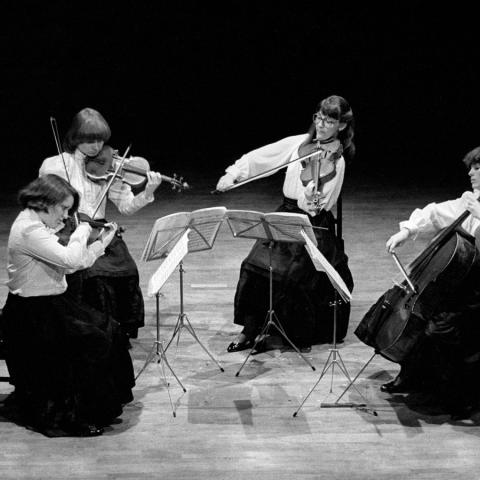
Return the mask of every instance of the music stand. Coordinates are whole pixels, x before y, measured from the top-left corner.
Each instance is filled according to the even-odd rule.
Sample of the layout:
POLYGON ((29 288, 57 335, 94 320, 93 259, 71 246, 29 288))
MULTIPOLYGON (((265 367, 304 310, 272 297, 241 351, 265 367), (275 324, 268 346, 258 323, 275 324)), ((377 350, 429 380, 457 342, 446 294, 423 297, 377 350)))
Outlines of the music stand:
MULTIPOLYGON (((184 393, 187 391, 173 370, 167 359, 163 343, 160 339, 160 325, 159 302, 160 290, 163 284, 160 277, 168 278, 168 276, 159 272, 164 264, 162 264, 149 281, 149 296, 155 295, 156 301, 156 339, 153 344, 143 366, 136 375, 135 380, 137 380, 149 364, 153 362, 156 358, 156 363, 161 366, 163 379, 165 384, 166 385, 173 416, 176 417, 176 412, 171 397, 169 389, 169 383, 167 380, 164 365, 165 364, 177 381, 184 393)), ((185 235, 189 235, 187 231, 185 235)))
POLYGON ((311 223, 307 215, 288 212, 278 212, 264 213, 255 211, 235 210, 228 210, 225 217, 234 237, 242 237, 269 241, 269 247, 269 307, 261 330, 247 356, 236 374, 238 376, 259 342, 271 327, 275 328, 305 362, 315 371, 315 368, 293 343, 287 335, 273 308, 273 281, 272 250, 274 242, 306 243, 302 233, 316 244, 316 240, 311 223))
MULTIPOLYGON (((400 261, 395 252, 391 252, 392 257, 401 274, 404 278, 405 283, 400 284, 394 280, 394 284, 408 293, 408 288, 410 288, 412 292, 416 292, 417 290, 410 278, 407 271, 400 261)), ((337 399, 337 403, 344 395, 354 384, 359 377, 372 361, 377 354, 381 353, 375 348, 373 353, 367 361, 362 367, 354 378, 350 382, 343 391, 341 395, 337 399)), ((391 360, 388 355, 384 355, 385 358, 391 360)), ((372 344, 368 343, 369 346, 373 346, 372 344)), ((410 263, 410 269, 412 266, 410 263)))
MULTIPOLYGON (((331 374, 330 393, 332 393, 333 379, 336 364, 349 382, 349 388, 354 383, 350 376, 337 347, 336 333, 337 327, 337 316, 338 306, 341 301, 348 302, 352 299, 351 294, 347 287, 338 273, 311 241, 308 237, 304 235, 305 241, 305 246, 310 256, 317 271, 321 271, 325 273, 334 288, 334 301, 329 304, 333 307, 333 347, 329 349, 329 355, 318 379, 293 415, 295 417, 330 368, 331 374)), ((366 408, 366 404, 338 403, 343 394, 333 403, 321 403, 320 406, 325 408, 340 407, 351 407, 366 408)), ((355 387, 355 388, 362 398, 365 398, 361 392, 355 387)), ((378 415, 375 411, 371 410, 374 415, 378 415)))
MULTIPOLYGON (((191 212, 180 212, 157 219, 153 227, 141 258, 148 261, 164 257, 174 243, 186 235, 186 253, 206 250, 212 248, 226 211, 226 207, 214 207, 195 210, 191 212)), ((180 310, 172 336, 165 348, 165 353, 176 336, 178 345, 182 329, 186 330, 202 348, 223 373, 224 369, 199 339, 184 310, 184 271, 182 257, 178 261, 180 277, 179 287, 180 293, 180 310)))

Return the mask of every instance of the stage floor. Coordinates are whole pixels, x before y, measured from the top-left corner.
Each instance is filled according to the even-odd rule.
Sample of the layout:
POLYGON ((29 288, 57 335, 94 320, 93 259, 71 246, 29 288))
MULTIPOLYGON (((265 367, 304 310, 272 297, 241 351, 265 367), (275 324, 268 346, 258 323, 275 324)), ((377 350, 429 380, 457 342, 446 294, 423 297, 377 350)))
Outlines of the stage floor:
MULTIPOLYGON (((227 353, 226 348, 240 329, 232 323, 233 300, 240 264, 254 241, 233 237, 227 225, 223 225, 212 250, 189 254, 184 260, 184 284, 185 314, 213 360, 185 329, 167 351, 167 359, 187 392, 183 391, 167 369, 169 388, 164 384, 162 371, 156 363, 150 363, 138 379, 133 402, 127 406, 119 424, 108 429, 102 437, 50 439, 0 418, 0 475, 2 479, 37 478, 60 479, 238 479, 370 479, 378 477, 393 479, 479 479, 480 414, 469 420, 454 422, 444 412, 424 403, 423 399, 381 393, 378 386, 396 376, 398 366, 376 355, 335 409, 320 405, 334 402, 349 383, 336 364, 315 386, 330 354, 331 345, 314 345, 306 357, 316 368, 315 372, 293 351, 274 350, 251 357, 237 376, 247 352, 227 353), (316 387, 295 418, 294 414, 312 387, 316 387), (363 402, 368 408, 357 408, 363 402)), ((355 282, 349 333, 337 350, 351 377, 356 375, 374 353, 352 334, 368 308, 400 275, 384 246, 388 237, 415 207, 459 196, 461 189, 444 187, 423 189, 402 185, 386 188, 384 181, 357 176, 347 179, 343 200, 343 227, 346 250, 355 282)), ((217 178, 192 174, 188 179, 194 189, 177 195, 163 185, 155 201, 133 217, 119 217, 111 204, 108 215, 126 228, 124 237, 138 265, 146 304, 146 323, 131 351, 136 371, 140 370, 155 340, 155 299, 146 295, 148 281, 160 263, 139 261, 154 220, 170 213, 222 205, 228 208, 273 211, 280 204, 281 175, 258 181, 222 195, 210 195, 217 178)), ((175 271, 161 290, 160 303, 161 339, 168 341, 179 316, 179 273, 175 271)), ((0 196, 0 262, 5 265, 8 230, 18 211, 13 195, 0 196)), ((405 246, 399 255, 407 264, 425 246, 422 242, 405 246)), ((0 401, 13 389, 7 382, 0 382, 0 401)), ((5 302, 7 288, 0 289, 0 305, 5 302)), ((0 376, 7 375, 4 361, 0 361, 0 376)), ((3 285, 7 275, 2 267, 0 279, 3 285)))

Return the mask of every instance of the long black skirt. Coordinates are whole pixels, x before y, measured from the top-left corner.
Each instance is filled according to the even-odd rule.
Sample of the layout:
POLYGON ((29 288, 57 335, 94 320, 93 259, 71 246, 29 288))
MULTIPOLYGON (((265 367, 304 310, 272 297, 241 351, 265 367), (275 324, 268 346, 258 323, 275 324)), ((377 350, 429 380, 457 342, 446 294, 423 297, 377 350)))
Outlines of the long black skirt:
MULTIPOLYGON (((268 242, 257 241, 248 256, 242 263, 234 303, 234 323, 244 326, 243 333, 249 338, 253 338, 260 332, 266 321, 269 308, 269 266, 271 257, 273 276, 273 309, 279 322, 292 342, 298 347, 333 341, 333 330, 334 310, 332 304, 335 298, 335 291, 325 273, 317 272, 303 244, 296 243, 274 242, 270 250, 268 242)), ((343 242, 335 236, 335 220, 331 212, 323 211, 318 215, 310 218, 312 225, 323 229, 314 229, 319 249, 340 275, 349 289, 353 291, 353 279, 348 266, 348 258, 344 251, 343 242)), ((346 335, 349 322, 350 304, 341 302, 337 308, 336 340, 341 341, 346 335)), ((296 201, 284 198, 284 203, 276 211, 283 212, 306 213, 297 207, 296 201)))
POLYGON ((99 258, 91 268, 79 271, 67 276, 69 291, 79 301, 84 302, 120 323, 122 331, 130 338, 138 338, 138 329, 144 326, 144 302, 142 293, 139 283, 139 275, 137 267, 129 252, 126 244, 121 237, 115 236, 111 243, 106 249, 105 254, 99 258))
POLYGON ((87 306, 79 304, 67 294, 36 297, 21 297, 9 294, 3 310, 3 326, 6 348, 6 360, 12 384, 15 388, 6 411, 16 422, 37 430, 48 436, 61 436, 77 431, 80 425, 93 424, 100 426, 108 425, 122 413, 122 406, 133 399, 132 390, 134 383, 133 367, 124 335, 119 335, 119 324, 87 306))

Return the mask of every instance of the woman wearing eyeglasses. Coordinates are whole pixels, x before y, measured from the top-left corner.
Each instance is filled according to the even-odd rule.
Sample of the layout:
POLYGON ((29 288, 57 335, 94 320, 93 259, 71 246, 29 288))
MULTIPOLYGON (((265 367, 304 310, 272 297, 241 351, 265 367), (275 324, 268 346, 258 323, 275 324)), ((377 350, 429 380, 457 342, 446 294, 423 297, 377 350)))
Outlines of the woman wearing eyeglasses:
MULTIPOLYGON (((353 281, 341 240, 335 235, 335 219, 331 211, 336 204, 341 192, 345 170, 345 160, 351 160, 355 154, 353 113, 347 101, 339 96, 333 95, 322 100, 317 107, 312 124, 307 133, 288 137, 245 154, 228 168, 217 184, 217 190, 225 191, 235 184, 287 164, 283 189, 283 203, 276 211, 308 214, 313 227, 323 227, 314 229, 319 249, 341 276, 349 289, 353 290, 353 281), (307 161, 292 162, 297 158, 313 153, 332 142, 340 145, 339 155, 322 155, 318 172, 320 180, 316 186, 313 177, 310 181, 307 174, 312 164, 307 161)), ((311 260, 302 244, 275 242, 272 248, 273 286, 273 309, 288 337, 298 348, 307 349, 314 343, 327 342, 333 340, 333 309, 330 304, 334 297, 334 290, 325 274, 316 271, 311 260)), ((228 347, 226 351, 233 352, 251 348, 264 323, 269 306, 269 266, 270 250, 267 243, 258 240, 242 264, 234 302, 234 323, 243 326, 243 330, 228 347)), ((342 341, 347 332, 350 309, 349 304, 341 304, 337 311, 337 341, 342 341)), ((266 349, 266 342, 263 338, 257 345, 257 352, 266 349)))

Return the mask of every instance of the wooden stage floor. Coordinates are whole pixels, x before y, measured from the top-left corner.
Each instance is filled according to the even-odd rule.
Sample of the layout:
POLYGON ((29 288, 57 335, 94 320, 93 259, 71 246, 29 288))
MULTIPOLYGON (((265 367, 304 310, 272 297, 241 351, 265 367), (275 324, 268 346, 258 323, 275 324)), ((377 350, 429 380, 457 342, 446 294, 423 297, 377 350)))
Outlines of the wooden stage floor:
MULTIPOLYGON (((185 312, 204 346, 223 367, 224 373, 184 329, 177 344, 172 344, 167 353, 168 360, 187 390, 184 394, 175 379, 169 375, 170 387, 167 391, 160 368, 152 362, 138 379, 134 401, 126 407, 120 423, 108 429, 102 437, 50 439, 0 418, 0 479, 28 478, 63 479, 295 479, 480 479, 480 414, 467 421, 453 422, 443 411, 402 395, 389 396, 380 392, 378 387, 395 376, 399 367, 377 355, 340 402, 351 402, 353 407, 324 408, 321 403, 333 403, 348 383, 338 366, 323 377, 296 417, 292 416, 318 379, 332 345, 315 345, 306 356, 317 369, 313 372, 295 352, 275 350, 251 357, 237 378, 236 374, 247 352, 226 353, 226 347, 240 329, 232 323, 232 305, 239 268, 253 241, 234 238, 224 224, 212 250, 188 255, 185 259, 185 312), (369 409, 355 408, 357 404, 366 401, 369 409), (169 394, 177 414, 174 418, 169 394)), ((354 376, 374 353, 353 335, 355 327, 371 304, 400 276, 384 248, 385 241, 412 209, 431 201, 452 198, 462 192, 458 188, 422 190, 406 186, 386 188, 383 179, 350 178, 345 185, 343 218, 345 244, 355 282, 349 333, 338 351, 350 375, 354 376)), ((280 202, 281 174, 218 196, 209 195, 217 178, 192 174, 188 180, 195 188, 178 196, 162 186, 155 202, 133 217, 119 217, 111 205, 109 218, 118 220, 126 229, 124 236, 139 267, 146 304, 146 323, 131 351, 135 367, 138 372, 155 340, 155 298, 146 297, 147 281, 160 264, 138 260, 154 220, 169 213, 219 205, 272 212, 280 202)), ((160 298, 161 339, 168 340, 179 315, 179 271, 166 282, 160 298)), ((0 262, 4 266, 9 226, 18 212, 13 195, 0 196, 0 262)), ((421 249, 422 243, 403 248, 401 256, 408 263, 421 249)), ((7 382, 0 382, 0 401, 13 389, 7 382)), ((0 305, 4 303, 7 293, 5 285, 0 290, 0 305)), ((4 362, 0 360, 0 376, 8 375, 4 362)), ((2 266, 0 281, 7 280, 2 266)))

